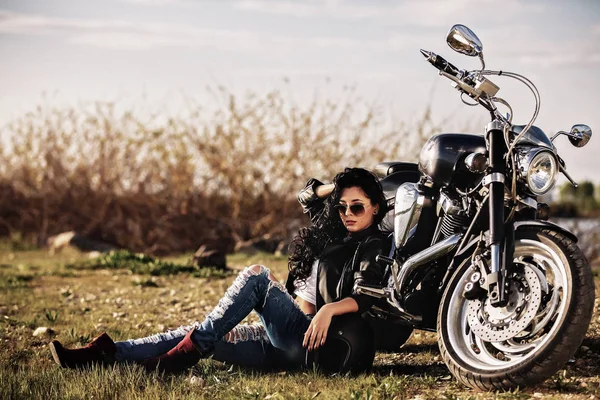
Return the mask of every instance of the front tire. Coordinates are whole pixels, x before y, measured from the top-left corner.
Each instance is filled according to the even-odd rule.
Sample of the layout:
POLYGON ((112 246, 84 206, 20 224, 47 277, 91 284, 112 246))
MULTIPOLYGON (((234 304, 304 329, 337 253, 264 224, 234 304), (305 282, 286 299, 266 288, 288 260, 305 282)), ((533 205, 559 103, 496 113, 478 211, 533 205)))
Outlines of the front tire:
POLYGON ((550 377, 572 357, 583 340, 592 316, 594 301, 594 282, 589 264, 576 243, 561 233, 546 229, 528 228, 515 232, 514 272, 509 279, 509 305, 502 308, 493 308, 486 297, 468 300, 463 295, 466 283, 477 269, 467 259, 455 272, 443 294, 437 320, 437 325, 441 355, 452 373, 459 381, 470 387, 484 391, 497 390, 508 390, 533 385, 550 377))

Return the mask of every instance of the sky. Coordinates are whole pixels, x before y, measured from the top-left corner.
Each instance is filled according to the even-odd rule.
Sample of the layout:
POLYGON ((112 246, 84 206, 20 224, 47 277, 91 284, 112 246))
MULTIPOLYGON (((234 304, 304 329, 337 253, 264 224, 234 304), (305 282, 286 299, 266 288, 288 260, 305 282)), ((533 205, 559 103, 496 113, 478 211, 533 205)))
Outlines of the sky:
MULTIPOLYGON (((600 129, 600 0, 351 0, 100 0, 0 0, 0 127, 30 110, 42 102, 68 106, 82 101, 115 100, 134 105, 140 102, 176 115, 187 95, 210 104, 206 87, 224 86, 234 93, 255 92, 259 94, 282 88, 298 103, 306 102, 317 93, 326 97, 343 96, 343 87, 352 86, 359 97, 382 107, 391 119, 409 122, 429 105, 436 120, 449 119, 445 131, 454 131, 461 126, 473 127, 473 133, 481 133, 488 115, 480 108, 463 106, 457 92, 421 56, 419 48, 435 51, 462 69, 478 69, 479 60, 453 52, 444 41, 450 26, 457 23, 468 25, 482 40, 487 68, 521 73, 533 81, 541 92, 542 106, 536 124, 550 136, 577 123, 589 124, 593 130, 600 129)), ((554 141, 575 180, 588 179, 600 184, 600 138, 593 137, 585 148, 574 148, 564 136, 554 141)), ((533 111, 534 101, 527 89, 504 78, 493 79, 501 87, 498 95, 514 106, 514 123, 527 123, 533 111)))

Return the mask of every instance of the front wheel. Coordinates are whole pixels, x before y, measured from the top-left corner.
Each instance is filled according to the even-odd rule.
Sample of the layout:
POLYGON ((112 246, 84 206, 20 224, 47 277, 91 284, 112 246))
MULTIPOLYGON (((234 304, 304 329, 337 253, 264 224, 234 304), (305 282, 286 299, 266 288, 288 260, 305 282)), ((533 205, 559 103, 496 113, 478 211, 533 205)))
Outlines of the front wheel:
POLYGON ((453 275, 443 295, 437 319, 437 325, 441 354, 453 375, 465 385, 481 390, 507 390, 532 385, 550 377, 572 357, 583 340, 592 316, 594 301, 594 284, 590 266, 576 243, 563 234, 546 229, 531 228, 516 232, 513 269, 507 279, 509 299, 506 307, 492 307, 485 291, 481 291, 478 297, 469 296, 470 300, 464 297, 465 286, 469 281, 475 282, 487 273, 480 271, 481 264, 472 265, 470 259, 464 262, 453 275))

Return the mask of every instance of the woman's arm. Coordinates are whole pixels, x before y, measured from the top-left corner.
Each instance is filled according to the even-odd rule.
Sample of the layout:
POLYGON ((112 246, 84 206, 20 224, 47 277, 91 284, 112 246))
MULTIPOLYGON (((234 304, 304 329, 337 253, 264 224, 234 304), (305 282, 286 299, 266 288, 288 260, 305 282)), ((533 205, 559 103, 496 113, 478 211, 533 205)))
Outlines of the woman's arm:
POLYGON ((325 198, 330 195, 333 191, 335 187, 336 186, 332 183, 330 184, 323 184, 315 188, 314 191, 317 197, 321 199, 325 198))
POLYGON ((330 195, 334 188, 334 184, 324 184, 320 181, 314 178, 309 180, 303 189, 298 194, 298 200, 303 209, 304 213, 308 213, 310 218, 311 222, 315 223, 320 217, 323 211, 325 198, 330 195))
MULTIPOLYGON (((374 304, 374 298, 367 295, 353 293, 349 296, 339 301, 327 304, 320 309, 312 320, 311 323, 304 336, 303 345, 310 350, 317 348, 324 344, 327 337, 327 333, 333 316, 341 315, 354 312, 358 312, 361 314, 369 309, 374 304)), ((379 284, 383 278, 385 269, 375 261, 376 255, 381 254, 385 245, 381 237, 369 237, 363 245, 359 261, 358 270, 355 274, 355 282, 364 282, 372 284, 379 284)))
POLYGON ((326 304, 320 309, 312 320, 304 336, 303 347, 307 347, 310 350, 316 349, 325 343, 328 331, 332 318, 336 316, 355 312, 359 310, 358 304, 353 298, 349 297, 335 302, 326 304))

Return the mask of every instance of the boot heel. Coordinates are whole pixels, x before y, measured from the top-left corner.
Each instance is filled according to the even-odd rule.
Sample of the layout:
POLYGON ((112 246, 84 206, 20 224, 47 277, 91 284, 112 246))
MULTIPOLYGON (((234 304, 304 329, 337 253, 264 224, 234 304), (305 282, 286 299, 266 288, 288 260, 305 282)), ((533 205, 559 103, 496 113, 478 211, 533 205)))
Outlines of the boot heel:
POLYGON ((60 358, 58 354, 58 352, 64 349, 60 342, 56 341, 58 340, 53 340, 49 345, 50 350, 53 358, 56 364, 63 368, 66 368, 66 365, 64 365, 60 358))

